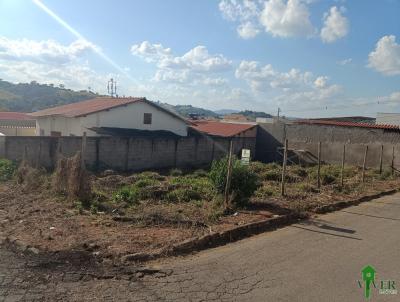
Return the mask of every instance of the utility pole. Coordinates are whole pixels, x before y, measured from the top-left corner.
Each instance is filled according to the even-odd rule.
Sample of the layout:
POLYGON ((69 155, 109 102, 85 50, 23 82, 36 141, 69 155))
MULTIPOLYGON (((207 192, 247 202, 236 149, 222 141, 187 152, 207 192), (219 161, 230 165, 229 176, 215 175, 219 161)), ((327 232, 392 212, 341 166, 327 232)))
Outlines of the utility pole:
POLYGON ((280 118, 280 113, 281 111, 279 107, 278 106, 277 117, 278 122, 280 118))
POLYGON ((117 83, 112 77, 108 82, 107 87, 108 93, 113 99, 114 95, 117 96, 117 83))

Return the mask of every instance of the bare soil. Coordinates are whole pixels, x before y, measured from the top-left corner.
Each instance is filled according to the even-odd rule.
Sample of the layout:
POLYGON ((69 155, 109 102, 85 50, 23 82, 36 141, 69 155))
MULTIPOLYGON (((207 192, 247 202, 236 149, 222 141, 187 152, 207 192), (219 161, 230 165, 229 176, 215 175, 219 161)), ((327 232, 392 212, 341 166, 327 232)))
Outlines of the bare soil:
MULTIPOLYGON (((39 185, 35 188, 19 185, 12 181, 0 183, 0 235, 16 238, 26 244, 48 252, 87 251, 102 259, 117 259, 126 254, 163 251, 182 241, 214 232, 219 232, 231 229, 237 226, 267 219, 277 215, 282 215, 294 212, 312 212, 316 207, 337 202, 343 200, 347 200, 399 187, 400 183, 399 178, 386 180, 370 179, 363 185, 351 181, 345 185, 356 187, 349 190, 338 190, 337 185, 324 185, 320 191, 300 192, 296 183, 287 183, 287 197, 282 197, 275 193, 267 197, 258 195, 253 198, 248 206, 228 215, 213 215, 217 210, 212 202, 171 202, 167 203, 153 200, 144 201, 132 207, 109 204, 107 209, 93 212, 89 209, 83 210, 77 207, 76 203, 52 192, 49 182, 39 185)), ((134 183, 137 179, 135 175, 90 176, 95 188, 102 188, 105 195, 110 194, 122 186, 134 183)), ((264 186, 271 186, 275 190, 280 187, 278 182, 263 182, 264 186)))

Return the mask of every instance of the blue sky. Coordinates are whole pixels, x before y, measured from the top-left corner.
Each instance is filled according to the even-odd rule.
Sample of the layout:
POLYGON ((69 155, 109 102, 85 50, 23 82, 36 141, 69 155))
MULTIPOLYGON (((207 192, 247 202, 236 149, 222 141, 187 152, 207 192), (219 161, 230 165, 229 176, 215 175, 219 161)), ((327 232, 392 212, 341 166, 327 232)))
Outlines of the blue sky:
POLYGON ((211 109, 225 108, 259 110, 275 113, 279 106, 285 115, 306 117, 342 115, 364 115, 375 116, 376 112, 400 112, 400 0, 253 0, 199 0, 195 1, 177 0, 116 1, 0 0, 0 78, 14 82, 28 82, 34 80, 45 83, 63 84, 72 89, 90 89, 105 94, 107 81, 111 77, 117 78, 119 95, 145 96, 149 99, 176 104, 189 104, 211 109))

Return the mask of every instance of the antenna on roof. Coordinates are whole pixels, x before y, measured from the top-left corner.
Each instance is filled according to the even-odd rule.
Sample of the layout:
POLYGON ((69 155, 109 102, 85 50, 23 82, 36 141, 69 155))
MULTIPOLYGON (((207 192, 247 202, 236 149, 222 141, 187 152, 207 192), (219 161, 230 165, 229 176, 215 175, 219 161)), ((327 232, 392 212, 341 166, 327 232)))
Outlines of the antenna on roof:
POLYGON ((108 93, 113 99, 114 95, 118 97, 116 93, 117 91, 117 82, 112 78, 108 81, 107 86, 108 93))

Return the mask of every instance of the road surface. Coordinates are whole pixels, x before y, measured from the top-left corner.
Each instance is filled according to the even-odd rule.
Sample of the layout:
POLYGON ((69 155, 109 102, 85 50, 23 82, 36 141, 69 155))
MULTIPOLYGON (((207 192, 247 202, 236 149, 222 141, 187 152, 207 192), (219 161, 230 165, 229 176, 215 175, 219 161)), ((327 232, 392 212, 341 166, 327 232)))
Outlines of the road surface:
MULTIPOLYGON (((140 272, 132 281, 129 275, 115 275, 102 271, 89 272, 78 264, 50 264, 17 254, 0 246, 0 301, 192 301, 302 301, 306 302, 319 301, 364 301, 364 290, 359 287, 357 280, 361 280, 361 269, 366 265, 372 265, 376 270, 376 280, 394 280, 396 288, 400 286, 400 194, 385 197, 337 212, 319 216, 313 219, 221 247, 205 251, 192 256, 170 259, 162 263, 153 264, 161 268, 161 272, 142 276, 140 272)), ((379 294, 379 290, 372 288, 370 301, 400 301, 400 295, 387 295, 379 294)))

